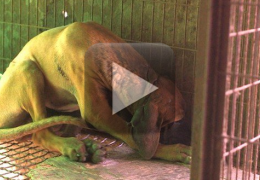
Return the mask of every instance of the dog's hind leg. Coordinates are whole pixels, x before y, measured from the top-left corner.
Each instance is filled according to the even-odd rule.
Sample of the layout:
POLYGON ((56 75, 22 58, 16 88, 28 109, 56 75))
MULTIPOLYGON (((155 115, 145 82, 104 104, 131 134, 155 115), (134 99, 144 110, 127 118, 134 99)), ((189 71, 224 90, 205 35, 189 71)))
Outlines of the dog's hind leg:
MULTIPOLYGON (((29 117, 34 121, 40 121, 43 119, 47 118, 47 114, 45 106, 44 77, 42 73, 38 67, 33 61, 28 60, 26 61, 16 62, 11 64, 4 75, 1 80, 0 89, 0 111, 1 115, 0 120, 0 126, 3 130, 3 133, 6 128, 12 128, 24 124, 25 122, 24 120, 29 117)), ((49 150, 57 151, 68 157, 72 160, 85 161, 87 152, 86 148, 85 143, 75 138, 65 138, 59 137, 55 135, 47 129, 44 129, 33 134, 33 142, 49 150)))
MULTIPOLYGON (((45 129, 40 131, 33 134, 33 142, 40 145, 46 149, 60 152, 63 155, 68 157, 72 160, 77 161, 86 161, 87 156, 88 154, 85 143, 79 140, 74 137, 70 137, 66 138, 57 136, 53 133, 47 129, 45 129)), ((38 68, 33 62, 30 62, 32 67, 34 69, 33 74, 27 74, 31 86, 32 87, 28 88, 34 90, 34 92, 28 92, 34 95, 29 97, 29 103, 24 105, 26 110, 31 116, 34 121, 38 121, 43 119, 47 117, 47 114, 45 106, 44 82, 44 76, 38 68)))

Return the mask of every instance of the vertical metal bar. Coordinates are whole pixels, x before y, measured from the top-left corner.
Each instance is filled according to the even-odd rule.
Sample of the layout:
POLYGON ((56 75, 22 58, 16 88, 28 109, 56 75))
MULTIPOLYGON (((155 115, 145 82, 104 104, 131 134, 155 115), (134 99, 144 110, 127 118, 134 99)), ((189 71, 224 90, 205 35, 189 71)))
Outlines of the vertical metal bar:
MULTIPOLYGON (((237 97, 235 93, 234 94, 232 97, 231 117, 231 121, 228 122, 231 123, 230 132, 230 136, 233 137, 235 136, 235 126, 236 122, 237 104, 237 97)), ((239 73, 240 58, 241 48, 241 36, 238 36, 236 42, 235 54, 234 73, 237 74, 239 73)), ((228 164, 227 179, 232 179, 232 175, 233 163, 234 159, 233 158, 233 154, 230 154, 229 157, 228 164)), ((242 29, 242 18, 243 6, 239 5, 238 6, 238 10, 239 8, 238 15, 238 20, 237 27, 237 31, 241 31, 242 29)), ((235 75, 233 81, 233 87, 231 88, 236 89, 238 86, 238 77, 239 76, 235 75)), ((229 149, 230 150, 232 150, 234 147, 234 140, 231 140, 230 138, 229 149)), ((243 1, 241 0, 238 2, 242 3, 243 1)))
MULTIPOLYGON (((196 42, 195 45, 195 49, 197 49, 198 35, 197 37, 198 32, 196 32, 195 41, 196 42)), ((199 27, 198 23, 199 25, 199 21, 197 18, 196 28, 198 31, 198 25, 199 27)), ((199 14, 200 10, 200 5, 198 8, 198 13, 196 14, 199 14)))
MULTIPOLYGON (((82 0, 82 14, 83 12, 81 21, 84 22, 84 6, 85 8, 84 2, 86 1, 82 0)), ((73 7, 72 12, 72 14, 73 16, 74 14, 74 5, 71 7, 73 7)), ((73 17, 72 19, 74 23, 74 16, 73 17)))
POLYGON ((48 17, 47 11, 47 7, 48 9, 47 4, 47 0, 45 0, 45 13, 44 26, 47 27, 48 27, 47 24, 47 15, 48 17))
MULTIPOLYGON (((179 87, 182 91, 183 90, 183 86, 184 82, 183 84, 184 80, 184 75, 182 75, 180 79, 181 79, 181 84, 179 84, 179 87)), ((182 62, 181 65, 181 72, 184 73, 185 72, 184 67, 184 63, 186 62, 182 62)), ((185 57, 185 50, 181 50, 182 54, 181 60, 182 59, 186 58, 185 57)))
MULTIPOLYGON (((12 14, 11 19, 12 24, 9 26, 11 26, 10 41, 10 59, 12 59, 13 51, 13 13, 12 14)), ((13 4, 13 0, 11 2, 11 13, 12 11, 13 12, 13 4)))
POLYGON ((209 166, 211 166, 211 171, 206 175, 211 175, 212 177, 204 179, 216 179, 219 177, 220 167, 220 160, 223 154, 223 142, 220 136, 222 133, 223 121, 224 108, 223 110, 224 102, 225 87, 226 81, 226 76, 218 73, 222 72, 226 72, 227 61, 228 45, 229 26, 230 6, 230 0, 214 0, 213 2, 212 27, 212 34, 211 41, 212 45, 211 58, 209 66, 210 77, 209 84, 208 91, 209 93, 207 99, 208 104, 216 104, 211 107, 207 107, 208 114, 206 117, 206 127, 209 126, 206 131, 209 136, 206 136, 207 141, 214 140, 211 142, 213 147, 207 146, 204 147, 205 158, 204 165, 205 170, 209 166), (209 162, 207 158, 208 156, 212 158, 212 161, 209 162), (213 131, 211 131, 210 127, 213 127, 213 131), (215 90, 215 95, 213 94, 215 90), (211 162, 211 165, 209 163, 211 162))
MULTIPOLYGON (((239 127, 237 136, 240 138, 242 138, 243 119, 244 109, 245 93, 242 93, 240 99, 240 111, 238 117, 239 115, 239 127)), ((248 52, 248 48, 249 38, 250 37, 246 36, 245 41, 245 43, 242 42, 242 46, 244 44, 243 48, 245 53, 244 52, 243 59, 242 67, 243 69, 241 73, 244 74, 246 74, 248 58, 249 53, 248 52)), ((247 20, 245 25, 243 29, 249 29, 250 23, 251 6, 247 6, 245 12, 245 13, 248 12, 245 16, 243 20, 247 20)), ((239 171, 241 162, 241 151, 239 151, 237 156, 236 163, 236 179, 237 179, 239 175, 239 171)), ((245 78, 246 77, 242 76, 241 82, 241 86, 245 84, 245 78)), ((238 146, 241 145, 241 141, 238 141, 238 146)), ((251 3, 251 0, 249 0, 248 3, 251 3)))
MULTIPOLYGON (((226 97, 225 100, 224 111, 223 126, 223 130, 222 135, 227 136, 228 132, 228 125, 229 109, 230 101, 230 97, 226 97)), ((233 55, 231 50, 228 54, 227 72, 228 71, 229 73, 229 69, 231 72, 231 62, 228 62, 233 59, 233 55)), ((222 176, 224 179, 225 175, 226 164, 227 158, 225 157, 223 157, 222 162, 223 160, 222 172, 223 170, 223 176, 222 176)), ((228 139, 226 137, 224 140, 223 147, 223 151, 226 152, 228 139)), ((231 78, 229 77, 227 77, 226 80, 226 86, 229 90, 230 86, 230 80, 227 80, 231 78)), ((232 44, 233 46, 234 40, 230 40, 230 44, 232 44)), ((232 10, 231 11, 232 13, 232 10)))
MULTIPOLYGON (((237 52, 240 50, 233 52, 234 48, 234 45, 235 37, 231 37, 230 39, 229 50, 229 55, 228 59, 229 63, 228 72, 231 72, 232 70, 231 65, 233 64, 237 64, 232 61, 233 59, 237 60, 237 59, 239 55, 237 57, 237 52), (235 58, 232 56, 235 55, 235 58)), ((223 135, 226 135, 228 130, 228 124, 233 122, 231 121, 227 121, 231 119, 229 119, 229 108, 230 98, 228 95, 226 98, 225 112, 225 116, 224 120, 225 120, 224 124, 223 135)), ((232 4, 231 13, 229 14, 232 14, 230 21, 230 27, 234 27, 234 26, 236 23, 236 17, 240 15, 236 15, 237 11, 236 8, 238 4, 234 4, 233 6, 232 4)), ((233 163, 233 158, 230 158, 231 155, 225 158, 229 159, 228 163, 229 161, 228 171, 226 174, 228 178, 226 179, 231 179, 231 168, 234 168, 229 164, 233 163)), ((234 79, 231 79, 231 76, 229 76, 226 81, 227 83, 226 82, 227 89, 230 89, 230 81, 234 79)), ((234 28, 230 30, 232 32, 237 30, 234 28)), ((236 46, 240 46, 240 43, 237 43, 236 46)), ((236 98, 236 94, 235 95, 234 93, 233 98, 236 98)), ((232 132, 230 136, 235 135, 232 132)), ((225 162, 225 160, 223 157, 223 162, 225 162)), ((238 174, 238 171, 236 171, 236 174, 238 174)), ((231 147, 229 150, 230 150, 233 148, 231 147)), ((224 167, 223 165, 223 169, 224 171, 224 167)), ((228 139, 229 138, 225 139, 228 140, 228 139)), ((234 107, 234 102, 233 105, 234 107)), ((234 111, 233 109, 233 111, 232 114, 234 111)), ((234 72, 233 74, 235 74, 234 72)), ((241 20, 240 21, 241 23, 241 20)))
MULTIPOLYGON (((229 117, 230 101, 230 96, 229 96, 225 98, 224 114, 223 125, 223 130, 222 134, 223 136, 227 136, 228 132, 228 121, 229 117)), ((227 62, 227 72, 231 72, 232 67, 233 53, 233 48, 230 48, 234 46, 235 37, 231 37, 229 40, 229 48, 227 62)), ((233 25, 235 21, 236 17, 237 16, 230 16, 230 31, 234 31, 234 27, 233 25)), ((231 85, 230 80, 231 82, 231 77, 229 74, 226 78, 226 89, 230 89, 231 85)), ((228 140, 229 139, 225 138, 224 142, 223 146, 224 145, 223 149, 225 153, 227 150, 227 144, 228 140)), ((236 13, 236 9, 235 6, 231 6, 230 9, 230 14, 236 13)), ((223 168, 222 170, 224 171, 226 167, 226 159, 229 157, 225 157, 224 159, 223 157, 223 168)))
POLYGON ((65 7, 65 0, 63 0, 63 13, 64 11, 63 18, 63 25, 65 25, 65 12, 67 12, 66 8, 65 7))
POLYGON ((155 2, 152 2, 152 19, 151 32, 151 37, 150 42, 153 42, 153 35, 154 21, 154 12, 155 6, 155 2))
MULTIPOLYGON (((259 174, 258 171, 258 164, 259 158, 258 160, 259 154, 259 144, 257 144, 255 150, 255 155, 253 159, 254 163, 254 171, 253 169, 254 175, 254 179, 256 179, 256 175, 259 174)), ((257 98, 258 103, 257 101, 257 108, 256 106, 257 110, 256 117, 257 121, 256 128, 257 126, 256 131, 257 131, 256 134, 260 134, 260 119, 258 118, 259 116, 259 108, 260 94, 259 85, 257 88, 258 93, 257 98)), ((258 71, 259 69, 259 63, 258 65, 258 71)))
POLYGON ((57 14, 56 9, 56 2, 58 1, 53 1, 54 3, 53 2, 54 6, 54 24, 56 27, 56 18, 57 20, 56 15, 57 15, 56 12, 57 14))
MULTIPOLYGON (((5 59, 5 55, 4 46, 5 45, 4 42, 4 35, 5 27, 5 23, 3 23, 3 38, 2 36, 3 39, 2 44, 3 58, 4 59, 5 59)), ((5 22, 5 12, 4 14, 5 10, 5 4, 3 1, 3 13, 2 11, 3 15, 3 22, 5 22)), ((6 60, 3 60, 1 64, 3 72, 5 71, 4 66, 4 61, 6 60)))
MULTIPOLYGON (((256 33, 257 48, 258 52, 256 55, 255 53, 255 62, 254 60, 255 66, 255 73, 254 71, 253 75, 258 75, 259 71, 259 46, 260 35, 258 31, 256 33)), ((253 116, 254 120, 254 124, 251 126, 254 128, 256 124, 256 118, 257 112, 256 110, 257 106, 257 102, 258 86, 255 86, 253 87, 255 92, 254 98, 253 96, 255 102, 254 103, 254 112, 253 116)), ((260 18, 260 0, 258 0, 257 11, 257 16, 256 29, 259 28, 260 18)), ((253 144, 252 146, 252 150, 251 154, 252 162, 255 162, 255 170, 256 168, 256 167, 258 159, 252 157, 253 155, 253 144)), ((257 149, 255 154, 257 155, 254 157, 257 157, 259 152, 258 151, 258 144, 256 148, 257 149)), ((258 135, 258 133, 254 131, 254 132, 253 136, 258 135)), ((254 175, 255 178, 256 173, 256 169, 254 175)), ((256 129, 255 129, 256 131, 258 130, 256 129)), ((251 167, 250 169, 252 169, 251 167)), ((258 122, 259 124, 259 121, 258 122)))
MULTIPOLYGON (((256 179, 256 175, 258 172, 258 164, 259 158, 258 160, 259 152, 259 144, 257 145, 256 146, 254 161, 254 179, 256 179)), ((256 119, 258 119, 257 134, 260 134, 260 123, 259 118, 256 119)), ((259 87, 258 88, 258 102, 259 100, 260 94, 259 87)), ((256 117, 259 117, 259 103, 258 106, 258 112, 256 117)))
MULTIPOLYGON (((28 27, 27 36, 27 41, 29 41, 30 27, 29 29, 30 17, 30 12, 27 17, 29 18, 27 20, 28 24, 27 29, 28 27)), ((29 3, 27 8, 28 10, 29 12, 30 10, 30 3, 29 3)))
POLYGON ((111 0, 111 11, 110 18, 111 16, 110 25, 110 30, 112 30, 112 26, 113 12, 113 0, 111 0))
POLYGON ((143 19, 144 17, 143 16, 144 12, 143 14, 144 6, 144 1, 142 1, 141 10, 141 31, 140 38, 142 42, 143 40, 143 34, 142 36, 143 32, 143 27, 144 29, 143 24, 144 26, 143 19))
POLYGON ((103 2, 104 4, 103 0, 101 2, 101 20, 102 26, 104 21, 103 10, 104 12, 103 7, 103 2))
POLYGON ((120 24, 120 37, 122 37, 123 33, 123 0, 121 0, 121 11, 120 24))
POLYGON ((192 148, 193 154, 192 160, 191 175, 191 180, 219 180, 220 176, 220 162, 223 154, 222 149, 222 140, 220 136, 222 133, 225 87, 226 77, 219 72, 226 72, 227 46, 228 48, 229 19, 230 7, 229 0, 201 0, 200 2, 199 29, 198 33, 199 37, 196 67, 196 73, 195 94, 194 101, 192 142, 193 144, 192 148), (207 84, 200 83, 202 82, 207 82, 207 84))
MULTIPOLYGON (((246 160, 247 162, 247 156, 246 156, 248 153, 248 148, 245 148, 243 156, 243 175, 242 175, 245 180, 247 176, 247 175, 249 172, 247 170, 247 165, 246 160)), ((250 112, 250 107, 249 103, 247 103, 246 116, 246 120, 249 120, 250 116, 249 110, 250 112)), ((249 137, 248 138, 249 130, 248 123, 245 123, 246 129, 246 137, 244 137, 248 139, 249 137)), ((252 60, 249 66, 249 70, 248 74, 252 74, 252 60)), ((255 49, 255 45, 254 47, 253 45, 251 54, 254 54, 255 49)), ((249 98, 250 96, 251 98, 251 91, 248 91, 248 100, 249 98)), ((248 83, 250 83, 253 81, 249 80, 248 83)), ((256 18, 255 20, 254 24, 255 26, 256 18)), ((255 39, 255 34, 254 37, 255 39)))
POLYGON ((197 64, 203 65, 205 66, 196 66, 196 71, 195 92, 198 92, 194 96, 194 110, 193 114, 192 135, 192 154, 191 175, 190 180, 201 180, 205 179, 203 175, 204 175, 203 153, 204 143, 203 143, 205 136, 205 122, 206 112, 204 107, 206 106, 206 90, 207 88, 206 83, 199 84, 198 80, 202 81, 200 82, 207 82, 208 70, 207 66, 209 59, 210 33, 211 27, 210 23, 212 14, 212 10, 211 8, 213 3, 212 0, 201 0, 200 4, 200 8, 205 10, 199 12, 198 46, 200 47, 197 53, 197 64), (200 28, 202 24, 203 23, 204 28, 200 28))
MULTIPOLYGON (((163 12, 162 19, 163 17, 162 22, 162 38, 161 42, 163 42, 164 38, 164 27, 165 23, 164 25, 165 21, 165 4, 166 4, 165 0, 161 3, 163 3, 163 12)), ((160 71, 162 71, 162 55, 163 57, 162 53, 163 55, 162 50, 161 48, 160 62, 159 60, 160 64, 160 71)), ((154 19, 154 7, 153 8, 153 21, 154 19)), ((163 131, 165 131, 165 135, 167 133, 167 129, 163 131)), ((153 30, 152 32, 152 38, 153 36, 153 30)), ((154 26, 153 24, 152 27, 154 26)), ((172 73, 172 68, 171 71, 172 73)), ((154 6, 154 2, 153 5, 154 6)), ((172 65, 172 62, 171 63, 172 65)))
POLYGON ((93 21, 94 12, 93 11, 94 0, 90 1, 92 2, 91 5, 91 20, 93 21))
MULTIPOLYGON (((75 14, 74 15, 75 11, 74 10, 76 1, 73 1, 72 4, 72 13, 71 11, 72 17, 72 22, 74 22, 74 18, 75 14)), ((84 19, 84 4, 83 5, 82 9, 83 7, 83 12, 82 19, 84 19)), ((83 3, 84 3, 84 0, 83 1, 83 3)))
POLYGON ((131 8, 130 21, 130 35, 131 41, 133 38, 133 34, 132 36, 133 32, 133 0, 131 0, 131 8))
POLYGON ((19 48, 21 49, 22 48, 21 45, 21 16, 22 18, 21 13, 21 0, 19 0, 19 8, 20 6, 19 11, 19 27, 20 25, 19 30, 19 48))
POLYGON ((37 30, 37 34, 39 34, 39 30, 38 21, 39 20, 38 15, 39 10, 38 7, 39 9, 38 5, 38 1, 36 1, 36 24, 37 28, 36 26, 37 30))
MULTIPOLYGON (((162 22, 162 37, 161 41, 163 44, 164 40, 164 33, 165 19, 165 0, 163 3, 163 12, 162 19, 163 17, 162 22)), ((174 27, 173 26, 173 28, 174 28, 174 27)))
POLYGON ((176 30, 176 26, 177 16, 176 18, 177 12, 177 6, 178 8, 177 4, 177 0, 175 2, 174 18, 173 25, 173 34, 172 45, 174 45, 175 41, 174 42, 175 38, 176 30))
MULTIPOLYGON (((248 147, 246 147, 243 154, 243 178, 246 179, 250 172, 249 170, 248 172, 248 167, 246 162, 248 161, 247 157, 248 151, 248 147)), ((250 99, 247 105, 246 114, 246 118, 247 122, 245 123, 246 129, 246 136, 245 138, 249 139, 249 134, 250 128, 248 127, 248 123, 247 123, 250 117, 250 108, 251 108, 249 103, 250 103, 250 99)), ((249 66, 249 70, 248 74, 252 74, 253 65, 251 60, 251 62, 249 66)), ((255 51, 255 45, 254 47, 253 45, 251 54, 256 54, 254 53, 255 51)), ((250 90, 248 93, 248 100, 252 95, 250 90)), ((248 83, 250 83, 253 81, 249 80, 248 83)), ((256 22, 256 17, 255 19, 254 26, 256 22)), ((255 36, 254 34, 254 38, 255 40, 255 36)))
POLYGON ((184 47, 186 47, 187 35, 187 25, 188 21, 187 23, 188 17, 187 19, 188 13, 188 0, 186 0, 185 9, 186 13, 185 11, 185 25, 184 32, 185 30, 184 37, 184 47))
MULTIPOLYGON (((252 139, 254 136, 255 115, 256 101, 256 95, 257 91, 256 86, 252 86, 251 89, 250 107, 249 124, 249 136, 248 134, 249 139, 252 139)), ((259 33, 258 31, 254 32, 256 33, 255 44, 254 42, 255 49, 253 61, 253 66, 252 75, 258 75, 258 66, 259 59, 258 61, 259 54, 259 33)), ((250 179, 250 175, 252 163, 252 155, 253 151, 252 144, 249 144, 248 147, 247 162, 246 160, 248 174, 248 178, 250 179)), ((260 20, 259 5, 258 3, 257 9, 256 22, 256 30, 259 26, 260 20)), ((252 81, 254 80, 253 78, 252 81)), ((258 2, 259 4, 259 0, 258 2)))
MULTIPOLYGON (((185 48, 186 46, 186 34, 187 20, 187 5, 188 1, 186 0, 186 4, 181 6, 185 6, 185 14, 184 12, 185 16, 185 20, 184 31, 185 32, 184 35, 184 44, 183 44, 185 48)), ((182 72, 185 72, 184 65, 185 62, 186 61, 182 62, 182 72)), ((183 85, 184 79, 186 77, 182 76, 181 78, 182 86, 181 86, 183 89, 183 85)), ((183 58, 181 59, 185 59, 186 51, 184 50, 182 51, 183 55, 183 58)), ((177 0, 176 0, 176 4, 177 4, 177 0)))

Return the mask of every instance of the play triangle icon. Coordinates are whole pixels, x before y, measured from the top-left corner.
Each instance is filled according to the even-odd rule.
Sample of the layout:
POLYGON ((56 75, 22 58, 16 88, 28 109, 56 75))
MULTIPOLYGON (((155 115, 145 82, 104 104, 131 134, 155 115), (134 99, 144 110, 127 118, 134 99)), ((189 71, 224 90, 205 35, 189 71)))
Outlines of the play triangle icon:
POLYGON ((121 66, 116 63, 113 62, 112 67, 112 114, 114 114, 125 108, 135 102, 147 95, 158 89, 158 87, 157 87, 143 79, 121 66))

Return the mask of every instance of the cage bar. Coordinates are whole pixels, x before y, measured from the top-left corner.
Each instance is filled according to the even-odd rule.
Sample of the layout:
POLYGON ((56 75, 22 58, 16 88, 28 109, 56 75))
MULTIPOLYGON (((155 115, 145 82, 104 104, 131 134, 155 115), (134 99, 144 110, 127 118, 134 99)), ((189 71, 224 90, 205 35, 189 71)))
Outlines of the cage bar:
POLYGON ((224 144, 224 151, 222 161, 222 174, 221 179, 255 179, 259 179, 259 159, 259 129, 260 125, 259 120, 259 52, 259 29, 260 17, 259 9, 260 5, 258 0, 241 0, 237 1, 230 1, 230 18, 229 27, 230 25, 229 39, 228 54, 229 54, 227 62, 228 66, 225 72, 226 76, 226 85, 224 114, 225 114, 222 136, 224 144))
POLYGON ((193 157, 191 173, 191 179, 212 180, 219 180, 221 175, 220 170, 220 165, 223 153, 222 148, 223 147, 222 140, 219 136, 222 132, 223 123, 223 112, 226 76, 224 73, 226 72, 227 49, 228 45, 229 19, 229 14, 230 8, 228 0, 202 0, 200 6, 201 10, 199 15, 198 48, 195 82, 195 95, 193 115, 193 126, 192 143, 196 144, 193 148, 193 157))

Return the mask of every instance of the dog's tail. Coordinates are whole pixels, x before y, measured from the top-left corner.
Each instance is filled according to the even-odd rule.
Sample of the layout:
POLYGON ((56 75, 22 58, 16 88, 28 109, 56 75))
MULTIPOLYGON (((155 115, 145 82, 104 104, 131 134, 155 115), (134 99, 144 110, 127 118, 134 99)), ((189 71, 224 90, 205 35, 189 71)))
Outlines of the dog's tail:
POLYGON ((85 128, 87 127, 86 123, 80 118, 76 118, 71 116, 54 116, 48 118, 22 125, 17 127, 5 129, 0 129, 0 141, 7 141, 17 139, 27 135, 29 135, 41 130, 54 126, 54 125, 67 124, 75 125, 80 127, 85 128))

